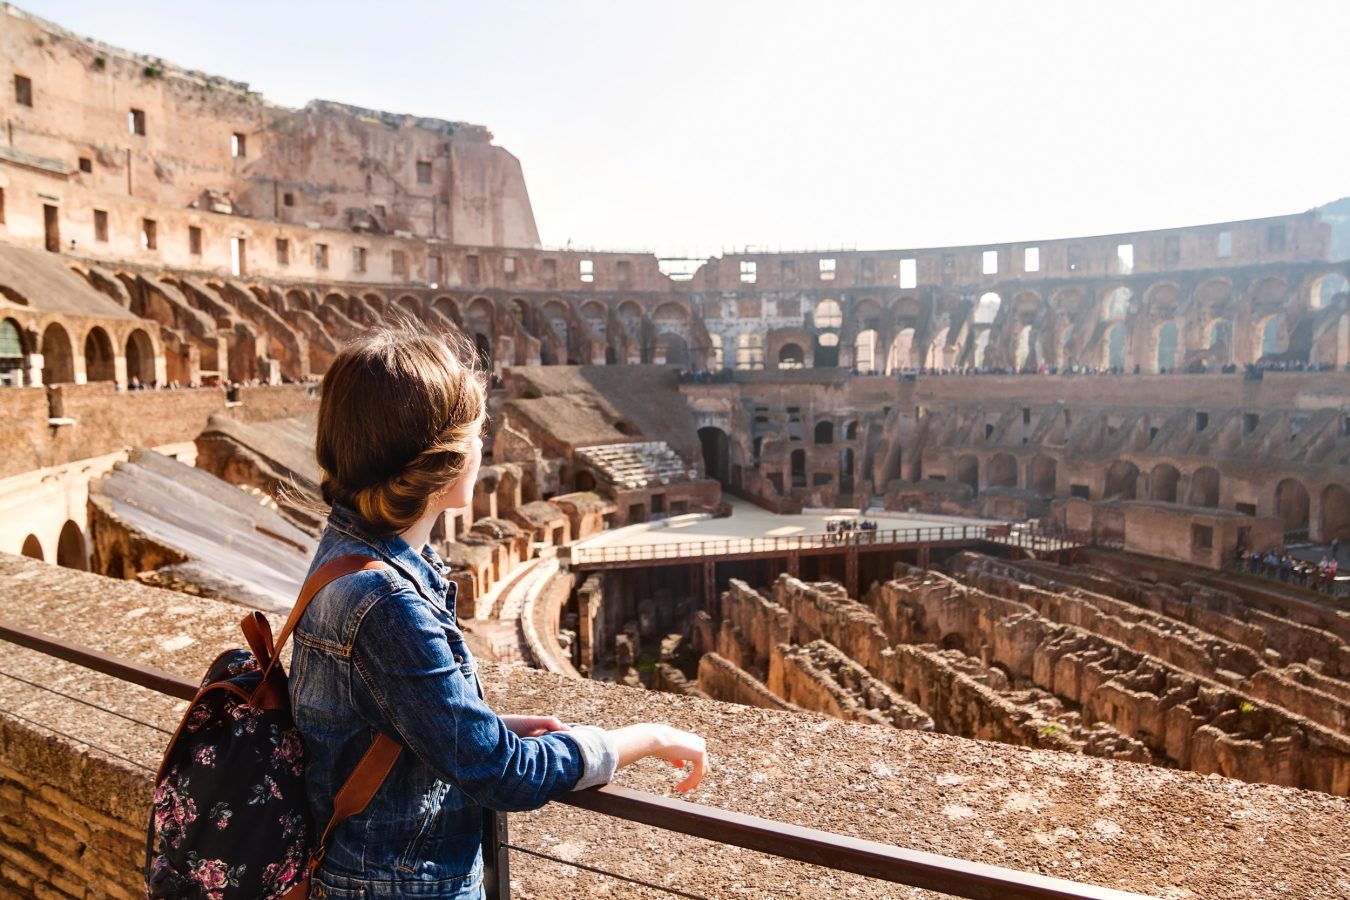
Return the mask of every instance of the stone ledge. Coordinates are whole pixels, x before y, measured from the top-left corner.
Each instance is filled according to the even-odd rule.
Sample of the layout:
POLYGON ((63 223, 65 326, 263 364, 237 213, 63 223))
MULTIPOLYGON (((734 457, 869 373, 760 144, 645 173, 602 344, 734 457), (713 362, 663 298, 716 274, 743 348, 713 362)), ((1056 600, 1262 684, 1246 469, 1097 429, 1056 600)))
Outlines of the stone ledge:
MULTIPOLYGON (((1173 898, 1340 897, 1350 892, 1343 838, 1350 829, 1350 803, 1328 795, 1070 755, 723 704, 483 664, 488 701, 501 712, 538 712, 612 727, 639 720, 665 721, 701 732, 709 739, 712 770, 691 802, 942 854, 1173 898)), ((144 824, 152 768, 181 704, 22 651, 6 652, 3 671, 71 693, 72 680, 103 706, 135 713, 147 726, 53 700, 47 692, 6 679, 0 705, 38 724, 0 714, 0 824, 11 848, 19 838, 45 848, 40 874, 23 868, 33 851, 0 860, 0 886, 13 874, 57 890, 83 880, 73 865, 63 870, 52 821, 73 833, 85 821, 120 836, 102 848, 86 846, 78 863, 87 872, 107 873, 144 824), (134 765, 49 732, 50 727, 124 754, 134 765), (8 810, 17 802, 47 814, 16 819, 8 810)), ((238 644, 238 606, 55 568, 18 557, 0 556, 0 620, 59 635, 196 679, 219 649, 238 644), (164 645, 169 634, 191 637, 188 646, 164 645)), ((824 871, 556 805, 510 818, 512 843, 705 896, 932 896, 879 882, 824 871)), ((517 852, 511 857, 517 897, 661 896, 517 852)), ((618 784, 668 794, 676 779, 668 766, 648 760, 620 773, 618 784)), ((118 867, 128 880, 108 892, 135 891, 139 853, 118 867)))

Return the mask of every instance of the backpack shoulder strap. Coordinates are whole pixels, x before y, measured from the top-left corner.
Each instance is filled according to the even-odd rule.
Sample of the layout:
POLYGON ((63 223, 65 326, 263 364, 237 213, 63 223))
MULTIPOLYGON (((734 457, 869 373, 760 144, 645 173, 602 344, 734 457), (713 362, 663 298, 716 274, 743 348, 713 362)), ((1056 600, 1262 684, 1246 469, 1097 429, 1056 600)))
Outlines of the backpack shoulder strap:
POLYGON ((280 658, 285 645, 304 613, 311 600, 318 592, 336 579, 361 571, 389 567, 386 563, 363 554, 349 554, 329 561, 311 574, 302 587, 301 591, 274 647, 264 675, 264 682, 271 669, 280 658))
POLYGON ((347 819, 363 811, 384 782, 400 755, 402 748, 396 741, 381 731, 334 798, 333 813, 318 842, 310 862, 310 873, 316 870, 322 861, 337 826, 347 819))

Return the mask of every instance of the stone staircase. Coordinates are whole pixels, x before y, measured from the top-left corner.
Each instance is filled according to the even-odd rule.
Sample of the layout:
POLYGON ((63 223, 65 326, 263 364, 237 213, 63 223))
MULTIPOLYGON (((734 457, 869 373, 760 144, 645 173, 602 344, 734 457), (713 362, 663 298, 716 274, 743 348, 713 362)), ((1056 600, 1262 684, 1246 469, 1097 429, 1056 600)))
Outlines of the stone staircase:
POLYGON ((697 479, 698 474, 663 441, 654 441, 594 446, 576 450, 573 457, 594 469, 598 476, 616 487, 634 489, 684 482, 697 479))

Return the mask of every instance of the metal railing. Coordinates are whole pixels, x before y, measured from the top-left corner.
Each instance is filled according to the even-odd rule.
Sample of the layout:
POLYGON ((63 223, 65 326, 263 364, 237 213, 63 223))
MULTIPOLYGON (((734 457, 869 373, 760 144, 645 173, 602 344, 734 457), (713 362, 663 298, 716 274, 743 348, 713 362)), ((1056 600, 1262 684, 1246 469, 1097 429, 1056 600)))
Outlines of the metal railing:
POLYGON ((950 543, 987 541, 1042 552, 1053 552, 1078 547, 1078 543, 1060 538, 1013 531, 1004 526, 961 525, 957 526, 924 526, 911 528, 802 534, 780 536, 712 539, 704 541, 693 540, 652 544, 630 544, 607 546, 570 548, 570 561, 573 566, 600 565, 612 563, 687 559, 702 557, 762 555, 847 548, 871 549, 950 543))
MULTIPOLYGON (((898 847, 675 800, 644 792, 612 786, 567 794, 555 801, 612 817, 848 873, 979 900, 1148 900, 1147 896, 898 847)), ((192 680, 25 629, 0 624, 1 639, 179 699, 192 700, 200 687, 192 680)), ((666 886, 651 884, 571 860, 557 859, 539 851, 510 844, 506 815, 488 812, 484 822, 485 887, 490 900, 510 900, 509 851, 514 850, 685 897, 697 896, 666 886)))

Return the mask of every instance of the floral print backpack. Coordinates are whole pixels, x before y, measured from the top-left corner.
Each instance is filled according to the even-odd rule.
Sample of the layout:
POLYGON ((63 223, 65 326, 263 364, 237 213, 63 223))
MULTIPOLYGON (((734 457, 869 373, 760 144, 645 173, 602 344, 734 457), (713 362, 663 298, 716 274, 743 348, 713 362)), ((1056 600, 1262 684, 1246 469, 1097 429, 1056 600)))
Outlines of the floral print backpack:
POLYGON ((397 760, 401 746, 381 733, 336 796, 333 815, 317 842, 310 826, 304 776, 303 746, 291 713, 286 673, 277 660, 313 595, 337 577, 385 565, 366 556, 351 555, 326 563, 307 580, 275 646, 266 616, 252 611, 241 623, 249 648, 227 650, 211 666, 167 749, 155 783, 147 842, 145 873, 147 897, 180 898, 299 900, 308 896, 310 875, 320 862, 336 825, 365 809, 397 760))

